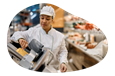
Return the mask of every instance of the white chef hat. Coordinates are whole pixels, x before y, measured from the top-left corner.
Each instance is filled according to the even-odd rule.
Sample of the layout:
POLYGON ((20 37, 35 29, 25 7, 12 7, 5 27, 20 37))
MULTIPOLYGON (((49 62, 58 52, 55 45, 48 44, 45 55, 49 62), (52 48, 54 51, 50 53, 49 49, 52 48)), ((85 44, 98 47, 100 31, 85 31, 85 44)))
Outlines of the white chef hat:
POLYGON ((55 17, 55 13, 54 9, 50 6, 45 6, 41 9, 40 14, 41 15, 45 15, 52 16, 54 18, 55 17))

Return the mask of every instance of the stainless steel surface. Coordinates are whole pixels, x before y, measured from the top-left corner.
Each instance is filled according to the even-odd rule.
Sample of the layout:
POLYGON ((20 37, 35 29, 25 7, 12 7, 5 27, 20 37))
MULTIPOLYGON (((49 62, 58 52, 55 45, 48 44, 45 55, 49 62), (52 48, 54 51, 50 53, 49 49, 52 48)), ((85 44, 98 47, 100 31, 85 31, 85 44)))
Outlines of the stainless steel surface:
POLYGON ((47 56, 49 52, 48 48, 47 50, 44 50, 43 54, 40 58, 36 63, 36 65, 32 70, 36 71, 37 70, 39 69, 42 64, 43 64, 45 59, 47 56))
POLYGON ((9 53, 10 53, 16 57, 21 60, 23 57, 24 56, 21 56, 17 51, 16 53, 17 48, 10 43, 7 44, 7 45, 9 53))
POLYGON ((22 59, 19 63, 19 65, 23 67, 28 69, 32 69, 33 65, 30 61, 29 63, 27 59, 25 59, 29 56, 27 55, 25 55, 23 59, 22 57, 22 59))
POLYGON ((93 56, 89 54, 85 51, 86 50, 81 47, 72 43, 69 39, 66 39, 67 42, 73 46, 77 48, 88 56, 89 56, 99 62, 100 60, 93 56))
POLYGON ((86 68, 90 67, 98 63, 100 60, 99 60, 95 57, 87 53, 83 48, 78 45, 76 45, 67 39, 66 38, 66 42, 70 43, 69 44, 69 45, 68 49, 70 51, 68 52, 72 52, 76 55, 74 56, 72 55, 70 56, 70 53, 69 53, 69 57, 70 57, 74 60, 71 62, 74 63, 76 67, 80 70, 81 69, 83 69, 82 65, 83 66, 86 68))

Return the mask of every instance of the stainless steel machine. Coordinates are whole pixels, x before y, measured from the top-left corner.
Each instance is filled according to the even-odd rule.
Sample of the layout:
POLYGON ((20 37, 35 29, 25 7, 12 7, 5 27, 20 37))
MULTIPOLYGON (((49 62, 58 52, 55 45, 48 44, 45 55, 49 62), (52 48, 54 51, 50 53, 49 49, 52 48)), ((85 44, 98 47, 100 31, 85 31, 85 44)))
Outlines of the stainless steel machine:
POLYGON ((29 53, 24 56, 20 55, 16 50, 20 47, 22 47, 17 43, 13 42, 13 41, 7 44, 8 50, 11 56, 16 57, 14 58, 18 59, 19 63, 19 65, 25 68, 36 71, 41 71, 42 72, 45 67, 50 63, 53 58, 53 54, 49 49, 45 47, 39 42, 37 40, 33 39, 28 45, 28 47, 24 50, 29 53), (49 54, 52 54, 52 55, 51 59, 47 62, 45 62, 45 60, 49 54))

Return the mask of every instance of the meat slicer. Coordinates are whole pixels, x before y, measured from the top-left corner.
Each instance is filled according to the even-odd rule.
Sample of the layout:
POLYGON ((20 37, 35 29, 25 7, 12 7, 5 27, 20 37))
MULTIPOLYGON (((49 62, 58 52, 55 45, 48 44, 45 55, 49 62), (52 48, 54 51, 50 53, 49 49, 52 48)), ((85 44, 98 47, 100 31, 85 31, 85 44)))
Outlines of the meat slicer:
POLYGON ((19 65, 30 70, 39 71, 41 71, 42 72, 45 67, 50 63, 53 58, 53 54, 49 49, 45 47, 39 42, 35 39, 34 39, 27 45, 29 46, 25 49, 23 50, 25 51, 29 54, 26 54, 23 56, 16 51, 19 47, 21 47, 19 43, 14 43, 16 42, 12 41, 11 42, 7 44, 8 50, 11 56, 12 58, 12 56, 16 58, 17 60, 18 58, 19 64, 19 65), (52 57, 50 57, 51 59, 47 62, 45 62, 45 60, 49 54, 52 54, 52 57))

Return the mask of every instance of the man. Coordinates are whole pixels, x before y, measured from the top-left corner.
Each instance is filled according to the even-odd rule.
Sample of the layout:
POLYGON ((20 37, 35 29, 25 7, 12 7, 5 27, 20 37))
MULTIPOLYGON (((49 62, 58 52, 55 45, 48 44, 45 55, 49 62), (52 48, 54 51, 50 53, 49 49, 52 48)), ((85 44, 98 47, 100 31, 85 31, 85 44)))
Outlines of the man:
POLYGON ((32 39, 36 39, 37 40, 46 47, 51 48, 49 49, 53 52, 54 56, 53 60, 51 62, 44 70, 44 72, 57 72, 57 71, 60 67, 60 71, 62 72, 66 72, 67 68, 66 65, 68 61, 67 60, 67 53, 68 53, 66 48, 65 45, 64 35, 61 33, 55 30, 51 25, 52 22, 55 16, 55 14, 54 9, 50 6, 44 6, 41 11, 40 14, 40 24, 34 27, 33 27, 26 31, 20 32, 19 31, 14 33, 14 35, 10 38, 16 42, 20 42, 19 43, 24 50, 28 45, 28 44, 32 39))

